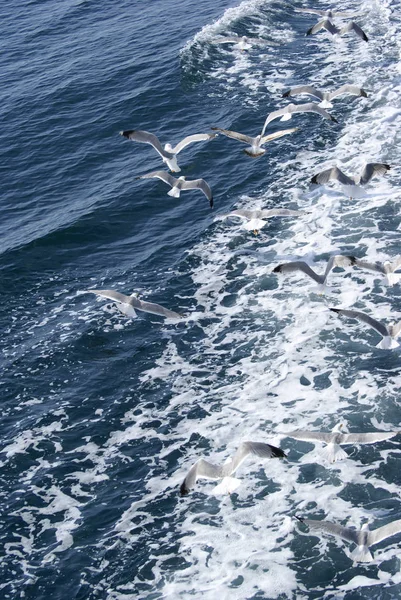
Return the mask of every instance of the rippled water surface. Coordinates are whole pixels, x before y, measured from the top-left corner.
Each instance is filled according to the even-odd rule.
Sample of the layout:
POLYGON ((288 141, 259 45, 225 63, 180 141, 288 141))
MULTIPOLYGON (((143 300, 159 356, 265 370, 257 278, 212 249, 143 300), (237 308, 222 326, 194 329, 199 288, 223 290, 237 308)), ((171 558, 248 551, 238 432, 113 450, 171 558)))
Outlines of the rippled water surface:
POLYGON ((312 4, 269 0, 174 1, 12 0, 3 7, 0 61, 3 80, 1 91, 2 215, 0 230, 2 409, 0 424, 1 529, 0 596, 6 599, 154 600, 163 598, 248 599, 398 599, 401 592, 399 535, 373 547, 373 563, 353 564, 348 543, 326 536, 318 538, 296 523, 295 515, 326 519, 359 528, 367 519, 376 528, 401 517, 399 438, 372 445, 345 447, 348 458, 331 466, 317 446, 285 437, 293 429, 329 430, 342 421, 350 432, 399 429, 400 352, 376 349, 381 336, 358 322, 331 314, 329 307, 355 307, 388 323, 401 317, 400 283, 390 287, 380 275, 352 268, 332 272, 324 294, 303 274, 277 275, 272 269, 280 263, 301 258, 322 273, 331 254, 344 253, 379 261, 400 255, 401 11, 399 0, 340 3, 339 9, 364 10, 357 20, 370 39, 367 44, 352 34, 337 40, 324 32, 305 38, 316 17, 294 11, 312 4), (344 97, 332 102, 337 125, 312 114, 297 115, 288 123, 272 122, 269 131, 298 126, 298 131, 268 145, 266 155, 254 161, 243 153, 244 146, 221 135, 209 143, 192 144, 178 156, 183 176, 206 179, 214 191, 214 210, 200 192, 184 192, 179 200, 166 195, 168 187, 158 179, 136 180, 136 176, 165 167, 152 147, 127 141, 117 134, 124 129, 144 129, 175 145, 182 137, 219 127, 257 135, 268 113, 288 103, 281 95, 291 87, 305 83, 330 90, 349 82, 365 88, 368 98, 344 97), (236 473, 242 484, 230 495, 213 495, 215 482, 201 479, 187 497, 179 497, 179 487, 190 466, 201 456, 223 464, 245 439, 281 445, 289 457, 285 460, 248 459, 236 473), (311 186, 310 177, 334 164, 354 175, 369 161, 391 164, 389 174, 371 181, 363 198, 348 199, 337 186, 311 186), (113 289, 142 296, 188 316, 181 323, 142 313, 130 321, 111 304, 85 291, 91 288, 113 289), (236 220, 220 218, 234 208, 283 207, 308 211, 300 218, 273 218, 256 236, 236 220), (213 44, 214 37, 233 34, 263 37, 273 44, 242 52, 235 46, 213 44))

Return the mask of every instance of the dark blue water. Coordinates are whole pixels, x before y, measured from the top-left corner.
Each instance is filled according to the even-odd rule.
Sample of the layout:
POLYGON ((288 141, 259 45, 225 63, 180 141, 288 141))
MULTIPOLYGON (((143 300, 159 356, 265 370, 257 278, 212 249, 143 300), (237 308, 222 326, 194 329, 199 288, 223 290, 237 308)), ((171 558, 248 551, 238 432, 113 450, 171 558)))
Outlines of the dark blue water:
POLYGON ((376 274, 354 270, 332 273, 329 294, 320 295, 311 281, 296 275, 280 279, 271 271, 278 262, 302 256, 322 272, 329 255, 341 252, 380 261, 400 254, 399 173, 401 126, 400 8, 398 0, 366 3, 359 22, 370 38, 368 45, 352 36, 336 41, 323 33, 304 38, 315 17, 293 11, 306 4, 255 0, 117 2, 13 0, 3 7, 0 61, 3 78, 1 93, 2 213, 0 237, 2 408, 0 425, 1 529, 0 596, 9 599, 96 599, 119 600, 169 598, 399 598, 399 535, 373 548, 375 561, 367 565, 353 565, 347 543, 329 538, 319 539, 298 528, 292 515, 326 518, 356 527, 369 518, 374 528, 401 517, 398 443, 392 440, 371 446, 347 447, 348 459, 332 467, 312 445, 283 436, 292 429, 330 429, 341 419, 351 431, 393 430, 399 428, 400 353, 375 349, 379 335, 351 320, 342 321, 327 310, 329 306, 353 306, 387 322, 400 319, 400 284, 390 287, 376 274), (174 144, 190 133, 209 132, 212 125, 257 135, 268 113, 285 104, 281 94, 291 86, 307 82, 328 89, 352 82, 368 90, 368 99, 343 98, 329 110, 340 122, 334 125, 312 115, 300 115, 284 124, 274 120, 270 131, 299 126, 299 131, 267 146, 267 153, 256 161, 244 155, 242 145, 225 137, 189 146, 178 156, 183 176, 206 179, 214 191, 214 210, 200 192, 184 192, 178 200, 167 196, 168 187, 160 180, 137 180, 136 176, 165 167, 152 147, 128 142, 118 134, 122 129, 145 129, 174 144), (289 459, 265 464, 251 459, 237 472, 242 484, 231 496, 213 496, 213 482, 202 480, 188 497, 179 498, 178 488, 190 465, 203 455, 222 463, 248 438, 282 445, 289 459), (391 163, 390 174, 371 183, 366 198, 350 201, 336 187, 311 189, 310 177, 333 163, 354 174, 367 161, 391 163), (85 290, 93 288, 137 292, 143 297, 190 316, 181 323, 142 313, 133 321, 85 290), (255 236, 235 221, 218 218, 233 209, 277 206, 310 211, 301 219, 273 219, 255 236), (213 37, 231 34, 261 36, 279 45, 242 53, 235 47, 212 44, 213 37))

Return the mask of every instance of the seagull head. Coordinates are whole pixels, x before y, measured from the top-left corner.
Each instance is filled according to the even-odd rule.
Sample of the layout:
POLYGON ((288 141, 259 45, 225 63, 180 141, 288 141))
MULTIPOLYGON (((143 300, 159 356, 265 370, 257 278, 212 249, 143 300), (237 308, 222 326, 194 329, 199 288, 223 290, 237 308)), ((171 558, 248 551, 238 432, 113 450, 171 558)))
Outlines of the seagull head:
POLYGON ((164 149, 168 152, 172 152, 173 148, 171 144, 170 143, 166 143, 164 147, 164 149))
POLYGON ((341 431, 343 427, 343 423, 339 423, 333 428, 332 432, 339 432, 341 431))

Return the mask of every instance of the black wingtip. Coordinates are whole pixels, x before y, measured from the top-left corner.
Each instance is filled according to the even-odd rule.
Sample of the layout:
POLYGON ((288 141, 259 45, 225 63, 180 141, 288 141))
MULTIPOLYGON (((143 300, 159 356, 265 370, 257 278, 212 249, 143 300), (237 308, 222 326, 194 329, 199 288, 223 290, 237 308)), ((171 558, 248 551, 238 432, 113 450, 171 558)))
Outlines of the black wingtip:
POLYGON ((365 35, 367 34, 364 34, 363 39, 365 42, 368 42, 369 40, 367 36, 365 35))
POLYGON ((331 116, 331 119, 333 122, 338 124, 338 121, 335 117, 331 116))
POLYGON ((181 497, 188 495, 190 490, 186 487, 185 482, 185 481, 181 484, 180 489, 180 496, 183 496, 181 497))
POLYGON ((282 265, 279 265, 275 267, 272 272, 274 273, 278 273, 281 272, 282 265))
POLYGON ((357 260, 355 256, 351 256, 347 255, 344 257, 346 258, 350 261, 352 265, 355 265, 357 260))
POLYGON ((302 517, 300 517, 296 515, 293 516, 299 521, 303 523, 304 523, 304 518, 302 517))
POLYGON ((270 445, 271 451, 272 451, 272 455, 273 457, 284 458, 282 457, 286 458, 287 456, 283 450, 277 447, 270 445))
POLYGON ((367 92, 363 89, 361 87, 361 96, 364 97, 368 97, 367 92))
POLYGON ((120 131, 119 134, 124 137, 128 139, 130 135, 131 134, 135 131, 133 130, 126 130, 124 131, 120 131))
POLYGON ((217 127, 211 127, 211 130, 216 131, 220 129, 217 127))
POLYGON ((317 177, 319 176, 317 175, 313 176, 311 179, 311 183, 314 184, 318 184, 317 177))
POLYGON ((340 313, 341 312, 340 309, 333 308, 329 307, 329 310, 336 313, 340 313))
POLYGON ((281 95, 283 96, 281 97, 289 97, 290 95, 291 90, 289 90, 281 95))
POLYGON ((214 203, 214 201, 212 197, 209 202, 210 204, 210 208, 213 209, 214 203))
POLYGON ((384 167, 385 165, 386 170, 390 170, 391 168, 391 166, 387 164, 384 164, 384 167))
POLYGON ((307 31, 305 35, 308 36, 312 34, 312 31, 313 27, 311 28, 307 31))

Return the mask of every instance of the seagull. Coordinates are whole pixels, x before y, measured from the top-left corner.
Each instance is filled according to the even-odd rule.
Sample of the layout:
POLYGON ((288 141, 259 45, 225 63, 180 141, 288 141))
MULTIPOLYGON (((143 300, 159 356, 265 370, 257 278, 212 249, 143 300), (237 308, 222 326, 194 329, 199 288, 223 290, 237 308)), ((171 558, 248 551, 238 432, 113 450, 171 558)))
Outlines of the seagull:
POLYGON ((261 38, 242 36, 243 37, 235 36, 228 36, 226 37, 218 37, 211 40, 210 39, 211 43, 222 44, 237 44, 240 50, 243 51, 251 49, 253 45, 264 46, 278 46, 278 44, 269 41, 261 38))
POLYGON ((368 524, 364 524, 360 532, 354 528, 350 529, 329 521, 312 519, 305 519, 300 517, 296 517, 299 521, 303 523, 313 530, 320 530, 334 536, 340 537, 345 540, 355 543, 357 547, 351 554, 352 559, 356 562, 369 562, 373 561, 373 557, 369 549, 369 547, 378 543, 401 532, 401 519, 391 522, 386 525, 371 531, 368 524))
POLYGON ((338 123, 338 121, 325 110, 315 103, 309 103, 297 105, 292 103, 283 108, 273 112, 269 113, 264 124, 261 135, 263 136, 266 128, 269 123, 274 120, 278 118, 282 121, 286 121, 292 118, 292 113, 297 113, 312 112, 320 114, 325 119, 338 123))
POLYGON ((174 147, 168 143, 163 147, 157 136, 146 131, 138 130, 128 130, 119 132, 121 135, 129 140, 152 145, 161 157, 164 162, 172 172, 177 172, 181 171, 178 165, 176 155, 188 145, 194 142, 207 141, 215 138, 217 134, 195 134, 186 137, 174 147))
POLYGON ((253 231, 256 235, 260 229, 264 227, 267 223, 266 219, 276 216, 286 217, 299 216, 307 214, 305 211, 299 211, 287 209, 279 209, 246 210, 242 209, 232 211, 232 212, 221 216, 220 218, 238 217, 246 223, 242 227, 249 231, 253 231))
POLYGON ((399 282, 401 277, 401 273, 394 273, 401 268, 401 256, 397 256, 393 262, 387 260, 383 262, 368 262, 357 258, 353 256, 349 256, 352 262, 352 265, 356 266, 360 268, 369 270, 380 273, 386 276, 387 282, 390 286, 395 284, 399 282))
POLYGON ((155 171, 138 177, 135 179, 158 178, 170 185, 172 189, 167 193, 168 195, 176 198, 180 197, 181 190, 194 189, 200 189, 205 195, 209 201, 211 209, 213 206, 213 197, 211 189, 205 180, 201 179, 191 180, 187 181, 183 175, 177 179, 165 171, 155 171))
POLYGON ((305 431, 299 430, 285 433, 286 436, 303 441, 313 442, 321 442, 328 445, 323 449, 323 453, 331 463, 348 458, 347 453, 341 449, 340 445, 355 444, 370 444, 390 439, 400 433, 399 431, 385 432, 357 433, 342 433, 343 424, 339 423, 333 429, 331 433, 321 432, 305 431))
POLYGON ((236 488, 240 480, 231 477, 249 454, 264 458, 286 457, 286 455, 280 448, 264 443, 246 441, 242 443, 237 451, 232 458, 222 465, 215 465, 203 459, 198 460, 191 468, 187 474, 180 488, 180 492, 181 496, 187 495, 194 486, 198 478, 204 478, 217 480, 220 479, 226 479, 220 490, 233 489, 230 484, 234 484, 236 488))
POLYGON ((298 12, 308 13, 315 14, 319 16, 323 16, 328 18, 341 17, 347 18, 347 17, 351 18, 355 16, 360 16, 362 13, 352 12, 343 12, 335 10, 330 9, 326 10, 313 9, 309 8, 296 8, 295 10, 298 12))
POLYGON ((312 278, 317 283, 325 289, 327 278, 332 269, 336 267, 343 267, 351 266, 353 263, 348 256, 338 255, 334 255, 329 258, 324 274, 322 275, 317 274, 305 261, 297 261, 280 264, 273 269, 273 273, 289 273, 297 271, 300 271, 312 278))
POLYGON ((380 343, 376 345, 377 348, 386 349, 393 349, 399 347, 399 344, 396 340, 401 331, 401 320, 397 324, 393 323, 387 326, 366 314, 360 311, 331 308, 329 310, 344 316, 362 321, 377 331, 383 338, 380 343))
POLYGON ((312 177, 311 182, 313 184, 324 184, 330 181, 336 181, 341 184, 345 194, 352 198, 362 197, 365 193, 361 186, 370 182, 373 177, 385 174, 390 168, 389 164, 379 163, 367 163, 360 174, 361 175, 349 176, 345 175, 338 167, 333 167, 319 173, 312 177))
POLYGON ((367 94, 365 90, 354 85, 345 84, 333 92, 322 92, 311 86, 305 85, 295 87, 289 90, 282 95, 284 97, 288 97, 300 94, 306 94, 312 96, 322 101, 317 105, 323 108, 330 108, 334 105, 330 102, 333 99, 346 94, 357 96, 367 97, 367 94))
POLYGON ((136 294, 133 294, 129 296, 113 290, 104 290, 90 289, 86 292, 97 294, 96 295, 115 301, 118 309, 125 315, 133 318, 137 318, 136 310, 142 311, 162 316, 167 318, 182 319, 183 315, 165 308, 158 304, 143 301, 138 298, 136 294))
POLYGON ((316 33, 322 29, 327 30, 330 34, 343 36, 345 34, 353 31, 362 39, 367 42, 368 38, 364 32, 356 22, 351 21, 346 25, 340 29, 333 24, 327 17, 317 23, 307 31, 306 36, 316 33))
POLYGON ((298 128, 285 129, 266 136, 264 136, 264 129, 260 135, 253 137, 232 131, 215 127, 210 128, 219 132, 228 137, 245 143, 250 145, 250 147, 243 150, 250 157, 257 158, 263 155, 267 151, 262 146, 269 142, 294 132, 298 130, 298 128))

